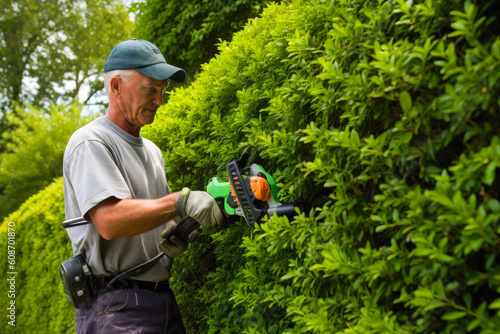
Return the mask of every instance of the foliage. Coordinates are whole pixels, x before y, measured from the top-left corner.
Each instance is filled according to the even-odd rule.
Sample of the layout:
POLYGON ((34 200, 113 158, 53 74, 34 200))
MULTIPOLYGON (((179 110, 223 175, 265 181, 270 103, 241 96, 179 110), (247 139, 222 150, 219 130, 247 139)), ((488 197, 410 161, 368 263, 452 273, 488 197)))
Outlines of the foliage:
MULTIPOLYGON (((220 42, 218 55, 210 61, 190 87, 175 89, 153 123, 142 134, 156 142, 164 152, 169 183, 175 191, 185 186, 201 190, 212 176, 224 176, 226 162, 252 148, 251 161, 259 163, 279 181, 283 201, 303 203, 305 209, 292 220, 275 216, 252 229, 242 222, 227 227, 205 229, 199 239, 175 262, 172 283, 189 333, 498 333, 500 329, 499 203, 497 168, 500 164, 499 102, 500 68, 499 6, 492 0, 331 0, 295 0, 278 5, 272 3, 259 18, 253 19, 228 42, 220 42)), ((26 245, 40 252, 57 249, 59 263, 66 258, 60 247, 69 247, 68 241, 47 245, 58 236, 63 213, 61 191, 57 182, 48 192, 42 192, 6 220, 15 222, 26 245), (42 228, 57 227, 47 238, 42 228)), ((24 310, 45 301, 39 290, 27 287, 18 299, 24 310)), ((60 291, 60 303, 50 309, 65 315, 47 324, 45 328, 65 328, 69 309, 60 291)), ((41 273, 19 263, 22 280, 38 280, 41 273)), ((51 318, 19 313, 19 322, 30 324, 51 318)), ((30 257, 19 255, 19 261, 34 265, 30 257)))
POLYGON ((7 255, 4 256, 5 260, 0 261, 0 269, 3 273, 16 272, 14 289, 10 285, 5 283, 0 285, 0 292, 4 297, 2 301, 2 308, 6 310, 11 300, 15 301, 15 327, 7 324, 11 319, 4 316, 6 321, 2 325, 2 333, 74 333, 74 311, 67 302, 59 275, 59 267, 62 261, 72 256, 71 245, 66 233, 61 224, 64 218, 63 178, 59 178, 48 187, 26 201, 19 209, 4 220, 0 228, 0 247, 6 255, 8 244, 15 248, 15 262, 11 268, 7 260, 7 255), (15 290, 13 298, 7 298, 10 290, 15 290), (14 240, 15 244, 9 243, 8 240, 14 240))
POLYGON ((67 142, 74 131, 90 120, 91 116, 81 116, 81 106, 76 104, 68 105, 52 105, 49 110, 38 109, 31 107, 24 109, 17 106, 16 113, 9 113, 7 117, 12 129, 3 133, 2 138, 6 143, 6 151, 0 154, 0 201, 2 205, 0 209, 0 219, 17 209, 27 198, 43 189, 51 183, 54 178, 62 176, 62 159, 67 142))
POLYGON ((196 256, 206 245, 191 245, 190 255, 176 262, 173 285, 191 333, 386 333, 464 333, 469 332, 494 333, 500 330, 500 285, 498 260, 500 240, 497 166, 500 162, 499 112, 500 66, 499 7, 492 1, 384 1, 295 1, 279 6, 274 4, 234 36, 231 43, 221 42, 218 54, 189 88, 176 90, 146 135, 155 140, 164 151, 170 183, 176 190, 183 186, 201 188, 216 174, 222 177, 226 163, 251 147, 254 161, 259 162, 280 181, 283 200, 305 203, 306 209, 292 221, 277 217, 253 230, 239 226, 212 232, 213 267, 206 268, 206 255, 196 262, 196 256), (193 280, 186 271, 209 273, 193 280))
POLYGON ((101 74, 102 69, 111 49, 119 42, 129 38, 131 27, 128 14, 121 0, 86 0, 70 1, 48 0, 1 0, 0 5, 0 58, 0 93, 2 106, 8 106, 12 100, 37 106, 46 105, 59 99, 70 102, 79 95, 84 85, 88 87, 86 102, 99 91, 103 89, 101 74))
POLYGON ((230 40, 233 33, 241 29, 249 18, 256 17, 271 0, 242 0, 232 1, 228 0, 178 1, 150 0, 133 4, 132 8, 136 15, 136 23, 135 33, 137 38, 142 38, 150 41, 157 45, 165 56, 168 62, 185 69, 188 74, 187 81, 191 82, 200 69, 200 65, 209 61, 217 51, 216 43, 220 40, 230 40))

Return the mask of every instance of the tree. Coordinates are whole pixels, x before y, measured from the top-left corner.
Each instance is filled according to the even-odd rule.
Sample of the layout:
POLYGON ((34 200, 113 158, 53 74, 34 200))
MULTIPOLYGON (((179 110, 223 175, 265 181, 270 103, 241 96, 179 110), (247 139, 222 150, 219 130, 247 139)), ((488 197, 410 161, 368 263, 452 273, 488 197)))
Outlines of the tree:
POLYGON ((89 89, 83 102, 88 102, 103 86, 102 80, 99 76, 109 53, 115 44, 129 38, 132 25, 122 0, 78 0, 74 1, 58 0, 0 0, 0 105, 3 109, 13 101, 18 101, 25 105, 29 103, 35 106, 50 105, 50 101, 71 101, 81 93, 84 86, 89 89))
POLYGON ((188 74, 187 83, 191 82, 200 70, 200 65, 209 61, 217 52, 217 45, 221 40, 229 41, 233 33, 239 30, 246 24, 248 19, 258 16, 266 4, 280 1, 262 0, 202 0, 169 1, 157 0, 149 0, 134 5, 137 21, 135 33, 138 38, 147 39, 156 44, 164 54, 167 61, 186 70, 188 74))
POLYGON ((4 132, 2 136, 6 143, 7 152, 0 153, 0 201, 2 205, 0 209, 0 220, 8 214, 16 209, 29 197, 49 185, 54 178, 62 176, 62 159, 66 145, 72 133, 90 120, 91 116, 81 116, 81 107, 76 104, 58 106, 53 104, 48 111, 39 111, 33 107, 25 108, 17 107, 15 113, 9 113, 7 117, 9 122, 12 126, 12 130, 4 132))

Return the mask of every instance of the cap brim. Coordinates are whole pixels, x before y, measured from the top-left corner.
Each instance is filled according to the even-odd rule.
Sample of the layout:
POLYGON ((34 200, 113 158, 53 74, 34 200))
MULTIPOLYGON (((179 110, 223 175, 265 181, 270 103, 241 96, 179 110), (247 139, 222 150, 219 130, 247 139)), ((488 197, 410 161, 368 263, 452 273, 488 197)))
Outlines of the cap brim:
POLYGON ((168 79, 178 83, 183 83, 186 78, 186 72, 179 68, 166 63, 160 63, 144 67, 136 68, 134 69, 147 76, 157 80, 163 80, 168 79))

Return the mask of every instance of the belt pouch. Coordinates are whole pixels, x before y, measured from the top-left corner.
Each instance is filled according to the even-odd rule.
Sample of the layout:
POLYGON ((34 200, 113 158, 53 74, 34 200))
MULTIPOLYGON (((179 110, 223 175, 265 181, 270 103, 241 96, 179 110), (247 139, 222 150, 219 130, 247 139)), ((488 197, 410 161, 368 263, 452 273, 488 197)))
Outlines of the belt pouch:
POLYGON ((95 293, 94 285, 92 275, 89 267, 85 260, 82 256, 78 255, 63 262, 60 267, 60 274, 64 289, 65 294, 69 303, 77 309, 83 306, 91 306, 95 293))

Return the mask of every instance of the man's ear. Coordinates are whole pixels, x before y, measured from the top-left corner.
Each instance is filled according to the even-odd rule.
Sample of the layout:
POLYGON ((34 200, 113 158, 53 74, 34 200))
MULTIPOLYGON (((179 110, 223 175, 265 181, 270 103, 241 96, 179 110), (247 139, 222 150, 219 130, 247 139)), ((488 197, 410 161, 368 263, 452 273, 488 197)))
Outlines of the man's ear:
POLYGON ((114 95, 119 95, 121 92, 121 88, 122 80, 118 77, 112 77, 110 81, 110 83, 111 93, 114 95))

